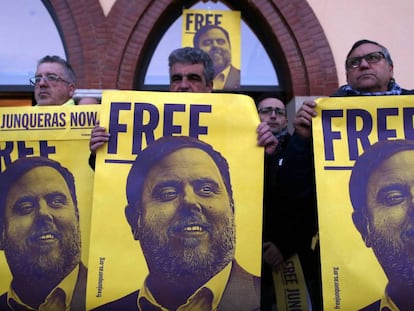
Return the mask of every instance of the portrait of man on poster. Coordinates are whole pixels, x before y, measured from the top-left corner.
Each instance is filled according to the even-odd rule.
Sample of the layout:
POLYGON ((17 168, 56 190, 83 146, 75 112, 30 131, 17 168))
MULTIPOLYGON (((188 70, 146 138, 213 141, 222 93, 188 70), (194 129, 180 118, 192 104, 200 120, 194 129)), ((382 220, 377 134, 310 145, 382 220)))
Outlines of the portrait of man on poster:
POLYGON ((12 280, 8 291, 0 296, 0 310, 85 310, 87 269, 81 261, 81 238, 79 222, 79 214, 74 177, 72 173, 58 162, 47 158, 35 157, 20 158, 8 165, 0 176, 0 249, 4 251, 5 257, 12 276, 12 280))
POLYGON ((212 60, 214 65, 215 73, 213 84, 215 90, 232 90, 240 88, 240 70, 232 64, 232 49, 230 40, 230 36, 227 30, 220 26, 214 25, 206 25, 198 29, 193 38, 193 44, 195 48, 198 48, 206 52, 212 60))
POLYGON ((359 310, 369 311, 374 310, 395 310, 406 311, 411 310, 414 303, 414 166, 414 141, 400 139, 379 141, 364 151, 355 162, 349 182, 350 197, 353 208, 352 219, 366 246, 372 249, 388 280, 388 283, 382 298, 359 310))
POLYGON ((149 273, 139 289, 119 299, 100 306, 96 310, 179 310, 260 310, 260 278, 249 273, 240 266, 235 258, 235 245, 236 241, 233 192, 227 160, 209 144, 188 136, 165 136, 154 141, 138 154, 129 171, 126 184, 127 205, 125 209, 125 216, 130 226, 133 238, 139 242, 148 267, 149 273))

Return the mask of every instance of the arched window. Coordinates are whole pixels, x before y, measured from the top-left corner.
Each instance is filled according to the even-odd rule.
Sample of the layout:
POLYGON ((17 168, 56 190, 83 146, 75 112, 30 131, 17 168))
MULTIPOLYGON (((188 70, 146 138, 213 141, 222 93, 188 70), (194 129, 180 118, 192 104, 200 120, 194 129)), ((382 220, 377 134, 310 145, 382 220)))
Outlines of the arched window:
MULTIPOLYGON (((242 19, 241 24, 241 91, 247 92, 274 91, 282 91, 276 71, 265 49, 257 37, 247 24, 242 19)), ((173 49, 181 47, 182 17, 180 16, 169 28, 159 42, 154 52, 150 61, 145 75, 144 84, 139 86, 140 89, 167 89, 169 84, 168 69, 168 55, 173 49)), ((219 2, 214 3, 210 1, 206 3, 200 2, 191 7, 191 9, 208 10, 230 10, 227 6, 219 2)))

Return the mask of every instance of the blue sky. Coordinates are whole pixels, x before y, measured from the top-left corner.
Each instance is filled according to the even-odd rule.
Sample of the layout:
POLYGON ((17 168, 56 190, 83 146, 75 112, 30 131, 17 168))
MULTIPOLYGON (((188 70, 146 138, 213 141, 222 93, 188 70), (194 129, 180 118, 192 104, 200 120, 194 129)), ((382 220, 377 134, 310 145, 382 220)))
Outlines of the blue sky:
POLYGON ((0 0, 0 84, 29 84, 29 78, 33 76, 36 66, 37 61, 45 55, 57 55, 66 58, 59 34, 46 8, 40 0, 11 0, 13 1, 0 0))

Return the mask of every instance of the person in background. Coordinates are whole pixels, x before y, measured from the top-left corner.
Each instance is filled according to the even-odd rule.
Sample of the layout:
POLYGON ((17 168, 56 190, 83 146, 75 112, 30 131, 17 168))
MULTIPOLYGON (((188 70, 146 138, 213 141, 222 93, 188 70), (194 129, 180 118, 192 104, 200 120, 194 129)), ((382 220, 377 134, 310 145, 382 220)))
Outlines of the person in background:
MULTIPOLYGON (((408 90, 400 87, 396 82, 394 75, 394 65, 390 53, 386 47, 374 41, 363 39, 354 43, 347 55, 345 62, 347 84, 340 87, 331 97, 358 96, 370 96, 393 95, 410 95, 414 94, 414 90, 408 90)), ((316 116, 315 108, 317 104, 313 101, 305 101, 298 111, 294 121, 295 133, 305 139, 309 139, 311 135, 311 119, 316 116)))
POLYGON ((274 136, 279 140, 289 140, 290 135, 287 128, 288 124, 288 120, 285 105, 279 98, 269 95, 259 98, 257 106, 260 120, 262 122, 266 122, 269 126, 274 136))
POLYGON ((73 69, 67 61, 58 56, 51 56, 47 55, 38 61, 36 72, 34 77, 30 79, 30 83, 34 86, 34 95, 36 106, 67 105, 76 105, 72 97, 75 91, 76 78, 73 69))
MULTIPOLYGON (((386 47, 374 41, 363 39, 354 43, 347 55, 345 62, 347 84, 340 87, 331 97, 358 96, 408 95, 414 94, 414 90, 409 90, 401 88, 396 82, 394 76, 394 65, 390 53, 386 47)), ((315 174, 313 161, 312 138, 312 118, 316 117, 316 113, 315 108, 317 104, 313 101, 305 101, 298 110, 293 122, 294 126, 294 131, 285 155, 285 166, 282 177, 288 187, 286 189, 291 189, 289 195, 298 198, 302 198, 313 204, 316 211, 316 193, 315 174)), ((319 299, 323 300, 321 294, 319 299)))
POLYGON ((284 261, 288 259, 294 254, 298 254, 307 283, 311 286, 315 281, 315 272, 318 268, 317 254, 311 248, 311 241, 317 231, 316 224, 316 211, 310 208, 308 203, 299 199, 286 195, 285 183, 281 176, 280 171, 284 169, 285 152, 291 136, 287 129, 288 121, 285 104, 279 98, 269 95, 259 99, 257 104, 259 117, 262 122, 259 126, 268 125, 277 141, 277 148, 271 153, 265 153, 264 211, 263 228, 263 255, 264 263, 262 267, 262 310, 271 310, 275 302, 275 291, 272 272, 280 269, 284 261))
POLYGON ((194 47, 201 49, 207 53, 213 61, 215 73, 214 76, 214 84, 215 90, 225 90, 240 89, 240 70, 233 66, 231 62, 231 46, 229 33, 222 27, 215 25, 206 25, 199 29, 194 36, 193 41, 194 47))
POLYGON ((283 151, 290 138, 290 135, 287 130, 288 120, 284 103, 276 97, 269 95, 258 98, 257 107, 260 121, 261 121, 260 127, 265 125, 269 127, 277 142, 277 147, 275 151, 270 154, 265 153, 264 189, 263 224, 263 258, 261 284, 261 310, 271 310, 275 304, 275 290, 271 271, 279 269, 288 254, 284 256, 274 237, 278 238, 276 231, 280 228, 275 224, 278 218, 276 209, 281 206, 274 201, 272 194, 276 191, 278 180, 278 170, 283 161, 283 151))
POLYGON ((169 69, 169 76, 170 80, 169 89, 170 92, 187 92, 208 93, 212 92, 213 88, 214 67, 211 59, 208 54, 200 49, 188 47, 184 47, 175 50, 171 52, 168 59, 169 69))

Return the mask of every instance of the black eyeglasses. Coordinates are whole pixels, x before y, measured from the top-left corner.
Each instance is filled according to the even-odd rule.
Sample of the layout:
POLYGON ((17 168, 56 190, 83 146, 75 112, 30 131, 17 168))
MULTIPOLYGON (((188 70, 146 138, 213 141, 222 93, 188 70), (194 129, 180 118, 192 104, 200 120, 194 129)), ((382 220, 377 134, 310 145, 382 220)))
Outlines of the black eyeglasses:
POLYGON ((31 78, 30 81, 31 85, 35 86, 39 84, 43 78, 46 82, 52 83, 56 83, 60 81, 64 82, 68 84, 70 84, 72 83, 68 81, 55 74, 49 74, 44 76, 40 75, 36 76, 31 78))
POLYGON ((276 107, 277 108, 269 107, 261 107, 263 108, 259 108, 258 111, 260 114, 267 115, 271 115, 273 112, 274 111, 276 115, 282 116, 286 116, 286 111, 283 109, 276 107))
POLYGON ((381 59, 385 58, 384 54, 381 52, 374 52, 358 57, 353 57, 346 60, 346 67, 349 69, 353 69, 357 68, 361 65, 361 61, 364 59, 370 64, 376 63, 380 61, 381 59))

